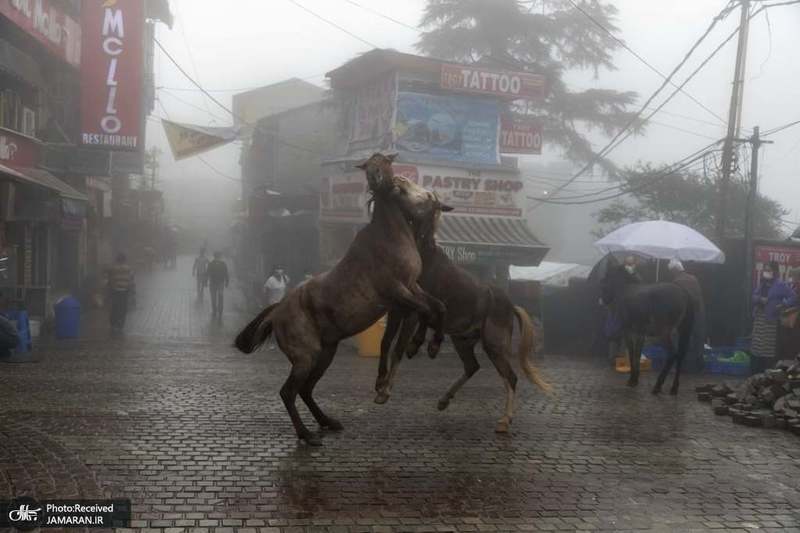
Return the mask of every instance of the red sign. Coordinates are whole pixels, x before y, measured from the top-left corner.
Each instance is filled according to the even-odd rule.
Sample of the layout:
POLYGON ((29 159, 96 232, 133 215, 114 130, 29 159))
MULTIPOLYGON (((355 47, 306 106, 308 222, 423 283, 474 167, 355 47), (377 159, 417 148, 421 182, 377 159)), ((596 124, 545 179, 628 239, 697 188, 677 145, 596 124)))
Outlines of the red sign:
POLYGON ((538 123, 532 121, 515 119, 504 115, 501 116, 500 153, 533 154, 541 154, 542 146, 542 130, 538 123))
POLYGON ((472 66, 449 64, 443 64, 441 70, 441 87, 445 89, 477 94, 483 94, 499 96, 515 99, 535 100, 544 98, 545 80, 543 76, 529 73, 504 71, 472 66))
POLYGON ((0 164, 14 168, 31 168, 36 166, 38 149, 37 143, 32 139, 18 134, 9 130, 0 129, 0 164))
POLYGON ((80 65, 81 55, 81 27, 76 21, 61 11, 57 3, 51 0, 0 0, 0 14, 7 18, 46 47, 49 51, 76 68, 80 65))
POLYGON ((81 104, 82 125, 81 132, 82 145, 132 151, 141 149, 143 61, 144 2, 140 0, 85 0, 82 5, 83 34, 81 80, 82 91, 81 104))
POLYGON ((776 262, 779 266, 781 279, 785 280, 790 269, 800 266, 800 246, 784 245, 757 245, 754 249, 754 287, 756 286, 760 277, 762 270, 768 267, 771 262, 776 262))

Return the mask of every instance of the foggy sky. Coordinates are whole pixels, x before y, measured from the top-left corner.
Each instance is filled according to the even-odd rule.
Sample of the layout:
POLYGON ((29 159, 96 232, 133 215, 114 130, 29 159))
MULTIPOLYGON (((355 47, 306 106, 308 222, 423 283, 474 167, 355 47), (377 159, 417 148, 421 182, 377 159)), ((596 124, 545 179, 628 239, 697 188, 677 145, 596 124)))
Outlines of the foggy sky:
MULTIPOLYGON (((252 88, 274 83, 293 76, 324 85, 324 73, 372 47, 313 17, 287 0, 171 0, 177 23, 171 31, 159 24, 158 38, 181 65, 209 90, 252 88)), ((744 96, 743 135, 755 124, 766 130, 800 119, 800 64, 792 53, 800 47, 800 5, 774 8, 770 11, 771 37, 763 14, 752 21, 744 96)), ((663 73, 670 73, 728 0, 676 0, 668 3, 651 0, 616 0, 621 39, 663 73)), ((627 140, 610 158, 622 165, 643 161, 671 163, 724 136, 726 126, 683 95, 676 97, 658 114, 643 136, 627 140)), ((218 205, 227 210, 239 193, 238 184, 221 176, 196 159, 174 163, 157 119, 148 121, 148 144, 159 144, 165 151, 162 161, 162 183, 169 184, 168 198, 173 212, 205 217, 218 205), (174 193, 191 186, 192 208, 186 208, 186 199, 174 193)), ((156 82, 164 109, 157 105, 154 115, 176 120, 201 124, 231 124, 231 115, 204 98, 159 51, 156 55, 156 82)), ((800 161, 800 125, 770 137, 776 142, 762 150, 761 191, 793 211, 787 218, 800 221, 800 184, 796 170, 800 161)), ((377 46, 413 53, 418 33, 341 0, 297 0, 304 5, 377 46)), ((642 103, 660 84, 662 79, 622 48, 615 53, 616 71, 573 73, 566 76, 574 88, 600 87, 637 91, 642 103)), ((727 116, 735 53, 735 39, 685 89, 723 118, 727 116)), ((361 4, 415 27, 426 3, 422 0, 357 0, 361 4)), ((738 23, 738 12, 719 25, 675 80, 682 81, 738 23)), ((239 146, 235 144, 203 155, 207 162, 231 177, 239 178, 239 146)), ((560 161, 559 149, 545 145, 544 152, 536 161, 560 161)), ((227 107, 231 104, 232 91, 212 93, 227 107)), ((539 195, 545 188, 541 182, 530 182, 530 194, 539 195)), ((592 133, 596 148, 603 147, 605 138, 592 133)), ((568 190, 590 190, 593 184, 578 184, 568 190)))

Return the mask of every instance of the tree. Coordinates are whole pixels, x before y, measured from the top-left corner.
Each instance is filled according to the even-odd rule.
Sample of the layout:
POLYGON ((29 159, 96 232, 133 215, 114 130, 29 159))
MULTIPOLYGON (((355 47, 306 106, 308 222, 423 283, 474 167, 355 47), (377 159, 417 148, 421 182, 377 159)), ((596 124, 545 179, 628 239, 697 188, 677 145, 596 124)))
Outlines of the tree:
MULTIPOLYGON (((626 109, 635 101, 636 93, 601 89, 574 91, 569 89, 563 78, 566 71, 592 69, 596 77, 601 69, 613 70, 612 53, 619 47, 619 43, 573 6, 572 0, 533 0, 526 2, 514 0, 429 0, 420 25, 423 31, 417 46, 422 53, 443 59, 472 63, 483 63, 497 67, 519 69, 544 75, 547 81, 547 96, 542 102, 531 102, 523 108, 515 111, 538 117, 543 125, 545 142, 562 148, 567 159, 577 162, 587 162, 595 156, 592 146, 580 128, 597 129, 610 136, 627 124, 634 115, 626 109)), ((574 0, 595 20, 613 33, 619 32, 613 22, 617 12, 615 7, 601 0, 574 0)), ((597 161, 604 169, 613 173, 615 168, 608 160, 597 161)))
MULTIPOLYGON (((625 189, 631 191, 626 200, 620 199, 599 211, 595 216, 602 226, 595 234, 599 237, 625 224, 646 220, 662 219, 683 224, 693 228, 712 240, 715 233, 716 213, 719 191, 714 181, 692 171, 679 172, 665 175, 649 165, 641 165, 622 174, 622 183, 625 189)), ((756 199, 753 222, 754 238, 776 239, 781 237, 781 220, 787 213, 778 202, 760 195, 756 199)), ((742 237, 744 233, 745 209, 748 186, 742 181, 732 181, 730 189, 730 229, 733 237, 742 237)))

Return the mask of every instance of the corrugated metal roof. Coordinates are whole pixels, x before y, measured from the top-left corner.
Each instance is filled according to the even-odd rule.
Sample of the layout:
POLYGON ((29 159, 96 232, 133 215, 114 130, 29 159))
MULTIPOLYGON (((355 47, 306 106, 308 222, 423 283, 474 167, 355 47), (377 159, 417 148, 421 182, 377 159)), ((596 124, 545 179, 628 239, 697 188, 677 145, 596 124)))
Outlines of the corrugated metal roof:
POLYGON ((441 220, 437 233, 437 240, 442 243, 451 244, 473 244, 485 246, 499 246, 529 248, 547 248, 528 228, 525 220, 499 217, 485 217, 458 215, 444 215, 441 220))
POLYGON ((88 201, 88 197, 70 185, 64 182, 48 172, 40 169, 30 168, 12 168, 0 164, 0 174, 4 174, 19 182, 25 183, 46 188, 56 192, 62 197, 82 201, 88 201))

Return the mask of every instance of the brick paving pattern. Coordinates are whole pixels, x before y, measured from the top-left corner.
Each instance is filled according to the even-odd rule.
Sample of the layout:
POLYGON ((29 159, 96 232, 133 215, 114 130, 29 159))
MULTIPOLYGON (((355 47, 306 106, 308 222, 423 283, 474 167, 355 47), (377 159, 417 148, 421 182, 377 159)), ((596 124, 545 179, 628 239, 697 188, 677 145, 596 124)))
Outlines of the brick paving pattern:
MULTIPOLYGON (((298 445, 278 393, 290 367, 280 351, 236 354, 225 337, 199 332, 179 341, 183 326, 145 318, 130 325, 152 324, 145 333, 114 341, 92 340, 42 348, 38 364, 0 365, 0 498, 25 494, 41 497, 130 497, 134 504, 133 529, 206 532, 383 531, 800 531, 800 440, 789 432, 737 426, 694 399, 693 386, 709 377, 685 378, 679 397, 653 397, 647 392, 655 376, 645 375, 639 390, 627 389, 622 376, 588 361, 548 358, 538 362, 558 393, 550 399, 523 382, 511 435, 496 435, 492 429, 503 408, 504 388, 488 361, 481 357, 482 368, 443 413, 435 409, 438 397, 461 372, 453 353, 405 361, 392 399, 384 407, 372 403, 376 361, 358 357, 344 346, 315 394, 322 406, 345 425, 345 432, 325 435, 322 449, 298 445)), ((170 302, 154 302, 150 309, 165 316, 192 316, 192 302, 162 293, 170 302)), ((301 413, 310 425, 311 415, 301 406, 301 413)), ((231 327, 244 319, 230 315, 231 327)))

